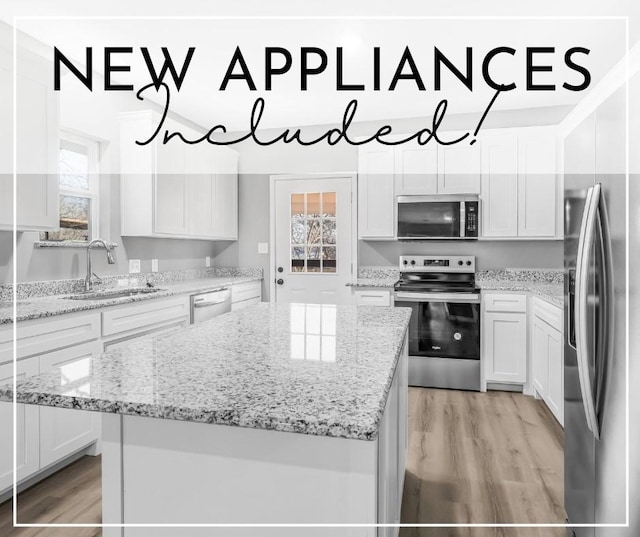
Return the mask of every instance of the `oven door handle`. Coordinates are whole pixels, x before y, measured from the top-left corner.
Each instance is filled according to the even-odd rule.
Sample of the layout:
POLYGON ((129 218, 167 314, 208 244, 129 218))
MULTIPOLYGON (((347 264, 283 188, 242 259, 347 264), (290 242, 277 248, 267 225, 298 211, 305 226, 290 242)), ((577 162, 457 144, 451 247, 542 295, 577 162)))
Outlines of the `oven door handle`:
POLYGON ((418 302, 430 302, 453 303, 480 303, 480 293, 430 293, 408 292, 395 292, 395 301, 418 302))

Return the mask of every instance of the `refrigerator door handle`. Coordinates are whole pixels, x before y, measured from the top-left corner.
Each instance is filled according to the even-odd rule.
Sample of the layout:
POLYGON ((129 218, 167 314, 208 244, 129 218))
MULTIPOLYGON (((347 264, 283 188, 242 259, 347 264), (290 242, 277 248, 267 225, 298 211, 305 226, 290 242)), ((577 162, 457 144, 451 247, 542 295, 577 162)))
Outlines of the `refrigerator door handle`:
POLYGON ((599 196, 598 215, 598 222, 602 263, 602 268, 600 294, 600 300, 602 320, 599 324, 599 340, 603 343, 597 348, 600 352, 596 357, 596 379, 595 408, 599 426, 599 430, 601 430, 607 375, 611 358, 613 354, 614 340, 614 300, 613 259, 611 239, 607 207, 602 189, 599 196))
POLYGON ((587 322, 588 316, 588 286, 589 272, 592 255, 594 238, 598 221, 598 212, 600 196, 600 184, 590 188, 587 195, 581 226, 576 267, 575 298, 575 322, 577 363, 583 403, 588 427, 592 432, 595 438, 599 440, 600 434, 595 405, 595 400, 589 373, 589 351, 587 322))

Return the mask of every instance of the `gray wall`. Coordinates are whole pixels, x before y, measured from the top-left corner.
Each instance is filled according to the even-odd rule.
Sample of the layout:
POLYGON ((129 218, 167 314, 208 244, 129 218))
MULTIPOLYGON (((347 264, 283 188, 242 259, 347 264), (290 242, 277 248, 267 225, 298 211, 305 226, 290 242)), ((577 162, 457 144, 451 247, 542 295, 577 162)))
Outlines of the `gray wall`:
POLYGON ((509 268, 563 268, 563 241, 486 241, 441 241, 417 242, 379 241, 375 242, 367 241, 359 241, 359 256, 358 261, 360 266, 371 265, 397 265, 399 255, 476 255, 477 270, 509 268))

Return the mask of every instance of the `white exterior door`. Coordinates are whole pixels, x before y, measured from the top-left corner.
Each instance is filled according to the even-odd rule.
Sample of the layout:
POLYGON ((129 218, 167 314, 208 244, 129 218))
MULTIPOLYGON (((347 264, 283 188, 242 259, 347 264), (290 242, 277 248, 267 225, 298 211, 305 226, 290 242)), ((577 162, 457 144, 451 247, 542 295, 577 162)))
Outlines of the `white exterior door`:
POLYGON ((272 301, 290 303, 351 304, 350 288, 345 285, 352 280, 352 259, 355 228, 353 224, 352 205, 352 185, 355 179, 353 175, 343 175, 317 176, 302 178, 274 177, 272 184, 274 230, 273 247, 275 262, 273 277, 275 281, 275 289, 272 301))

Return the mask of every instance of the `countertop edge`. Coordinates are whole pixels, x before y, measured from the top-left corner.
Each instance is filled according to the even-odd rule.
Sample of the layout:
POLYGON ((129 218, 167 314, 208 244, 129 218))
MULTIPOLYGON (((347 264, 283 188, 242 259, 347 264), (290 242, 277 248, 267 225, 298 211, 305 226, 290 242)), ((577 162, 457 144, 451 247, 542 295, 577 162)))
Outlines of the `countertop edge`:
MULTIPOLYGON (((393 358, 389 360, 387 377, 381 389, 377 406, 372 406, 360 421, 348 419, 341 422, 339 417, 329 420, 281 419, 275 416, 257 419, 251 416, 244 416, 232 408, 215 408, 137 403, 105 398, 97 398, 57 394, 44 389, 36 392, 27 393, 21 392, 19 386, 15 397, 18 403, 97 412, 183 421, 215 425, 223 425, 265 430, 367 441, 373 441, 378 438, 380 427, 391 389, 402 355, 411 314, 409 308, 393 308, 397 311, 403 309, 402 325, 393 330, 397 343, 389 353, 393 352, 393 358)), ((14 396, 13 386, 0 388, 0 400, 12 401, 14 396)), ((379 308, 375 306, 356 306, 360 308, 379 308)))
MULTIPOLYGON (((187 286, 189 281, 172 282, 158 285, 160 291, 153 293, 95 301, 87 300, 75 300, 67 299, 69 303, 57 310, 45 310, 41 312, 17 315, 16 322, 28 321, 84 311, 88 311, 156 299, 179 295, 184 295, 216 290, 229 286, 264 280, 258 276, 238 276, 236 277, 223 277, 233 281, 213 283, 195 287, 187 290, 178 286, 187 286), (171 288, 172 284, 176 288, 171 288)), ((30 300, 58 299, 63 301, 68 295, 53 295, 49 297, 39 297, 30 300)), ((13 324, 13 317, 0 317, 0 326, 13 324)), ((24 302, 30 302, 27 298, 24 302)))

